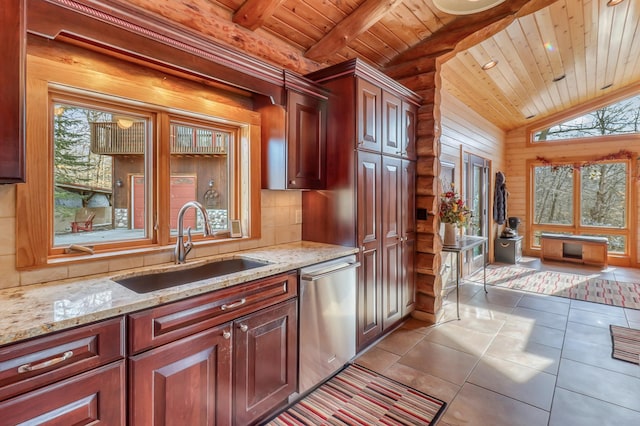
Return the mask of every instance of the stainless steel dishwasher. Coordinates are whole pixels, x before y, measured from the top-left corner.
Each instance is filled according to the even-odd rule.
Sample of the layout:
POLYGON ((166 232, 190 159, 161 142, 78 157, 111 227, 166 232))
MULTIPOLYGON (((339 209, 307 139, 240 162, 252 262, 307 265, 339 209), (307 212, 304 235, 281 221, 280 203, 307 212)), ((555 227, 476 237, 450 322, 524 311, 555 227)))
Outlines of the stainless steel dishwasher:
POLYGON ((321 382, 348 362, 356 355, 356 269, 359 265, 354 255, 302 268, 300 272, 299 314, 299 394, 304 393, 321 382))

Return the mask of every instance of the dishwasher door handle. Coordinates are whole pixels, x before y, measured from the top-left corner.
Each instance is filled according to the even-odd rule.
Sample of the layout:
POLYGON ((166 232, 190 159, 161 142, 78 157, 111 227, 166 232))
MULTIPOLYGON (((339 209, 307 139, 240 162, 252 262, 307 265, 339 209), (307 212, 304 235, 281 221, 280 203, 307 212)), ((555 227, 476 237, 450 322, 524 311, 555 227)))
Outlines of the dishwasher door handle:
POLYGON ((324 277, 340 272, 350 269, 358 267, 361 265, 360 262, 355 262, 353 263, 349 263, 342 267, 333 269, 330 269, 326 271, 320 271, 315 274, 306 274, 302 275, 300 279, 303 281, 312 281, 310 282, 316 281, 324 277))

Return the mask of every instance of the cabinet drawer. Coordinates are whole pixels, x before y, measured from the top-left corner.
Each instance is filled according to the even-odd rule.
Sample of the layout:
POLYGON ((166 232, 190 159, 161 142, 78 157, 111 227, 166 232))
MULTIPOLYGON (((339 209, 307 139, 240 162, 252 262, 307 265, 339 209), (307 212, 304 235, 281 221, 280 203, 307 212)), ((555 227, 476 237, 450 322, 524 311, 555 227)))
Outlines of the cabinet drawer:
POLYGON ((137 353, 175 340, 183 337, 232 320, 241 316, 288 299, 297 295, 297 276, 295 272, 284 274, 243 284, 220 290, 204 295, 139 312, 129 315, 128 325, 130 353, 137 353))
POLYGON ((78 375, 19 396, 0 403, 0 423, 4 425, 120 425, 125 425, 125 364, 123 360, 78 375))
POLYGON ((54 334, 28 341, 10 345, 0 348, 0 401, 14 396, 108 363, 124 357, 123 333, 124 329, 124 316, 94 324, 54 334))

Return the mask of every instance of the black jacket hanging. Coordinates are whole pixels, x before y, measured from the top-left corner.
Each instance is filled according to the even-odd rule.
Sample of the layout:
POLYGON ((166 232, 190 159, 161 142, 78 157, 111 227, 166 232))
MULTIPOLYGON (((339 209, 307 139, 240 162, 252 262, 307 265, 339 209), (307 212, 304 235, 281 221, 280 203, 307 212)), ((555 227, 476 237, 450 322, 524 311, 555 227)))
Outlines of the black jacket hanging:
POLYGON ((503 172, 496 172, 495 187, 495 195, 493 210, 494 216, 494 220, 497 224, 501 225, 505 223, 507 215, 507 201, 508 193, 506 189, 506 178, 503 172))

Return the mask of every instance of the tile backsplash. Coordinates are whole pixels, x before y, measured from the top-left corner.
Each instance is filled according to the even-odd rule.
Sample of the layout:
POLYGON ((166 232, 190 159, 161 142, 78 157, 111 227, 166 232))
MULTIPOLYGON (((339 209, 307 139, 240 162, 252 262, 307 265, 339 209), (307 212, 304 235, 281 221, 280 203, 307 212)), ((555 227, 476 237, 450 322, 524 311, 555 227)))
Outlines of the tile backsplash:
MULTIPOLYGON (((172 261, 172 250, 164 250, 152 253, 108 259, 104 258, 91 262, 54 266, 36 270, 18 271, 15 267, 15 247, 16 231, 15 220, 16 194, 15 185, 0 185, 0 288, 8 288, 67 278, 72 278, 95 274, 118 271, 135 267, 156 265, 172 261)), ((283 191, 261 190, 262 224, 260 240, 240 240, 203 247, 196 247, 190 255, 190 259, 283 243, 301 241, 301 223, 296 223, 302 207, 301 191, 283 191)))

